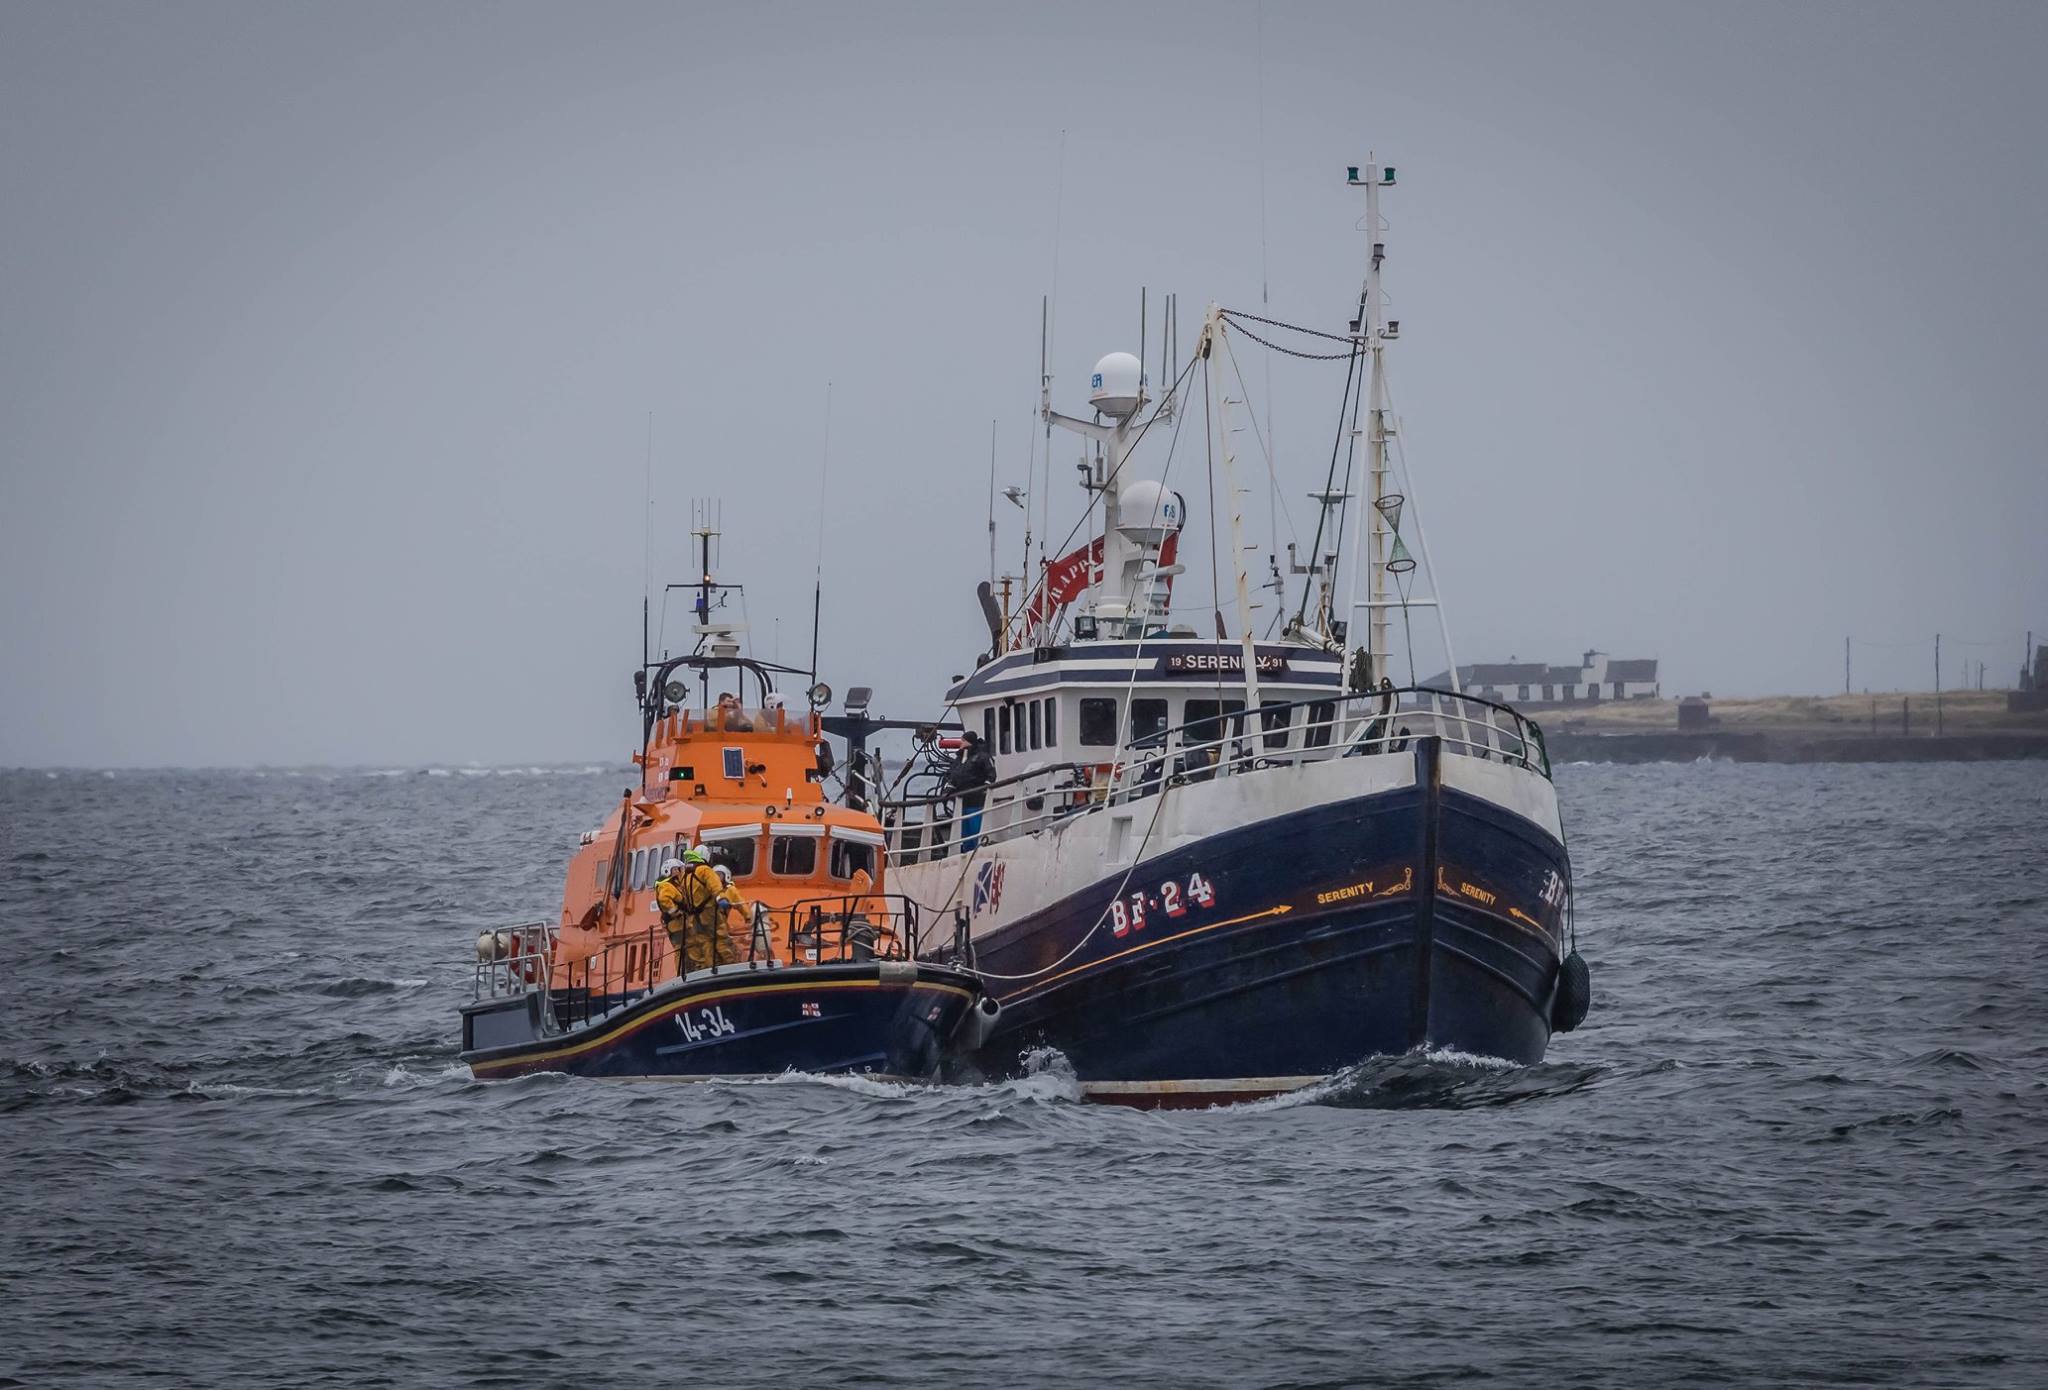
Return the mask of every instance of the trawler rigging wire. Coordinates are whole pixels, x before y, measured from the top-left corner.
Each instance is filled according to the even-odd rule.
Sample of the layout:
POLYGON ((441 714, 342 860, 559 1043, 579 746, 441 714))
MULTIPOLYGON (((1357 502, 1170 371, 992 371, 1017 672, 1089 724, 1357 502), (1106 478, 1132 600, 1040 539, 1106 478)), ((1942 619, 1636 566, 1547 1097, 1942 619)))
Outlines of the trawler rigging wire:
POLYGON ((1238 310, 1223 309, 1219 311, 1223 318, 1237 322, 1241 330, 1243 321, 1255 322, 1323 339, 1355 345, 1359 343, 1359 335, 1334 333, 1291 323, 1238 310))
MULTIPOLYGON (((1248 410, 1251 426, 1264 455, 1272 487, 1271 497, 1278 510, 1279 516, 1288 526, 1291 541, 1298 542, 1298 534, 1278 487, 1275 451, 1266 434, 1259 429, 1256 410, 1248 410)), ((1241 389, 1248 401, 1250 392, 1229 339, 1224 337, 1224 349, 1241 389)), ((1268 407, 1270 420, 1271 388, 1268 380, 1268 407)))
POLYGON ((1284 347, 1260 336, 1232 319, 1234 326, 1246 337, 1273 351, 1278 352, 1284 355, 1310 361, 1331 361, 1344 360, 1357 355, 1357 350, 1324 354, 1306 352, 1284 347))
MULTIPOLYGON (((1346 412, 1350 407, 1363 356, 1355 347, 1350 356, 1344 392, 1340 400, 1337 435, 1333 440, 1332 455, 1323 491, 1324 504, 1319 511, 1316 533, 1308 554, 1309 572, 1304 575, 1303 589, 1295 620, 1298 625, 1305 621, 1309 597, 1316 574, 1321 568, 1321 542, 1335 490, 1337 455, 1343 444, 1346 412)), ((1349 491, 1350 462, 1347 458, 1345 492, 1349 491)), ((1332 554, 1341 555, 1341 532, 1332 554)))

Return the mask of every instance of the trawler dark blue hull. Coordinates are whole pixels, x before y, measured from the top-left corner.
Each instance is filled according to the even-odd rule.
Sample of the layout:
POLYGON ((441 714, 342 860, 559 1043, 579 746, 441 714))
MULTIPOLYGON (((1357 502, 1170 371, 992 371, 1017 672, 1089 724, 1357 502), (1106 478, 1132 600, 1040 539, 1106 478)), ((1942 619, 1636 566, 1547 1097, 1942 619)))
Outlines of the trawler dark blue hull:
POLYGON ((785 1072, 870 1074, 904 1080, 933 1079, 982 993, 971 975, 927 962, 873 962, 702 973, 633 999, 542 998, 538 993, 480 1002, 464 1008, 464 1059, 478 1078, 502 1078, 547 1070, 598 1077, 684 1080, 778 1075, 785 1072), (565 1026, 564 1015, 589 1020, 565 1026), (544 1029, 543 1008, 556 1014, 544 1029))
POLYGON ((973 1060, 991 1075, 1014 1071, 1032 1048, 1058 1048, 1091 1097, 1149 1104, 1206 1104, 1293 1089, 1375 1055, 1441 1048, 1528 1064, 1541 1060, 1547 1046, 1561 957, 1561 910, 1569 874, 1564 847, 1548 830, 1483 798, 1440 786, 1437 745, 1423 742, 1414 784, 1228 830, 1155 857, 981 939, 975 957, 1004 1008, 989 1042, 973 1060))

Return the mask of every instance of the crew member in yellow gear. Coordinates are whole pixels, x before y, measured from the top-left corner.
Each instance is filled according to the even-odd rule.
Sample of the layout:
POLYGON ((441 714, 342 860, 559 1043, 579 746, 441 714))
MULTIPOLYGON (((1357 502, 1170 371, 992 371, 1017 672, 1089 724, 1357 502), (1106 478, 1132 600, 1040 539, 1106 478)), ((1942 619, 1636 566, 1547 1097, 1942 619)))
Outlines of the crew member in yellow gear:
POLYGON ((753 933, 752 909, 735 885, 731 868, 723 862, 711 866, 721 882, 720 903, 720 917, 727 944, 733 952, 733 959, 743 961, 749 959, 753 933))
POLYGON ((716 873, 700 849, 690 848, 679 858, 663 862, 663 876, 656 888, 656 903, 683 972, 693 972, 739 959, 724 929, 729 911, 742 905, 739 895, 716 873))

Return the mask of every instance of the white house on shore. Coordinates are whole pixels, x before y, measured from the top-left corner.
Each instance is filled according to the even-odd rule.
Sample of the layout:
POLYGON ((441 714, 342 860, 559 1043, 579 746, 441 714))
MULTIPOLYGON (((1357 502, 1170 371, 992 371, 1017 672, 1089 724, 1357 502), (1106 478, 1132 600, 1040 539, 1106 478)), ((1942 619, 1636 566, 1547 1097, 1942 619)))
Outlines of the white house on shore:
MULTIPOLYGON (((1536 663, 1478 663, 1458 667, 1460 687, 1470 694, 1518 705, 1558 705, 1660 697, 1657 659, 1612 659, 1605 653, 1588 650, 1579 666, 1567 667, 1536 663)), ((1434 675, 1426 684, 1441 689, 1449 689, 1449 672, 1434 675)))

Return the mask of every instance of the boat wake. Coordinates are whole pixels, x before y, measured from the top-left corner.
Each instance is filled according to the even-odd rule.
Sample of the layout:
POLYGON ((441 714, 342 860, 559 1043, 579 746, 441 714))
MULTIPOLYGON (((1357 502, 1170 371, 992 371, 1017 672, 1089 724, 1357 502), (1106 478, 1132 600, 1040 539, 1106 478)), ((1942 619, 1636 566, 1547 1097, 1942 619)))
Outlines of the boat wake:
POLYGON ((1603 1068, 1590 1064, 1550 1063, 1522 1066, 1508 1061, 1449 1050, 1437 1050, 1370 1058, 1309 1087, 1244 1108, 1261 1109, 1314 1105, 1354 1109, 1471 1109, 1500 1107, 1566 1095, 1586 1087, 1601 1075, 1603 1068))

